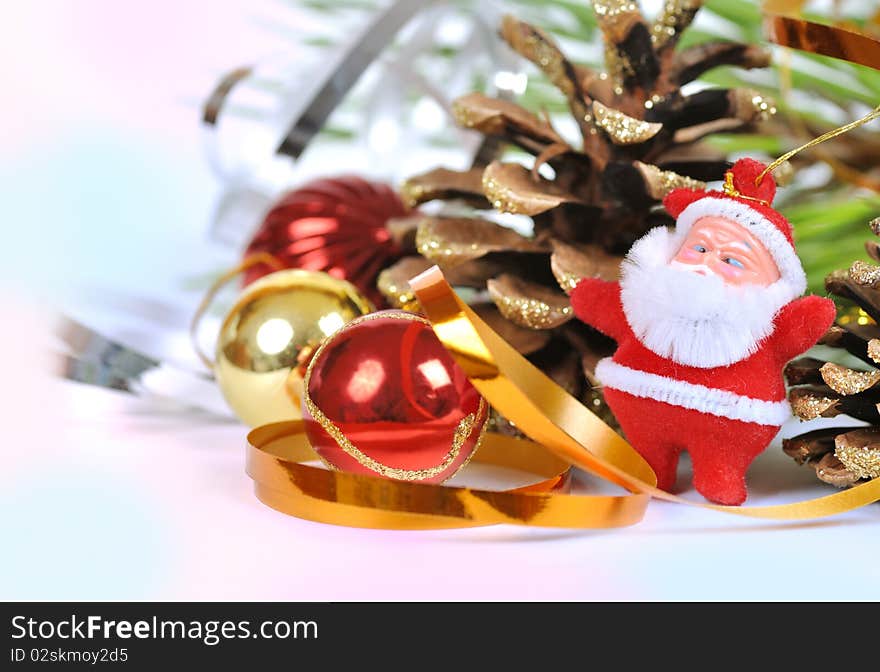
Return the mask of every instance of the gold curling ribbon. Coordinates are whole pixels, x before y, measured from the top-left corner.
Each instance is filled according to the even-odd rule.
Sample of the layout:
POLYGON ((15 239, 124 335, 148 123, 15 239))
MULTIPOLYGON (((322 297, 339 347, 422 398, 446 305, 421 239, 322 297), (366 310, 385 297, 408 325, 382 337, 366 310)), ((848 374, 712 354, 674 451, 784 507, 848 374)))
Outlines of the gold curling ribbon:
POLYGON ((388 529, 440 529, 482 526, 503 523, 548 527, 581 528, 615 527, 634 523, 641 519, 645 507, 628 497, 610 496, 582 496, 566 494, 570 484, 570 468, 567 463, 530 441, 496 434, 488 434, 471 462, 511 468, 536 474, 541 480, 533 484, 507 491, 495 491, 398 481, 326 469, 303 463, 319 459, 306 439, 302 420, 264 425, 248 434, 247 472, 254 481, 257 497, 265 504, 282 512, 312 521, 357 527, 388 529))
POLYGON ((824 56, 832 57, 880 70, 880 42, 866 35, 839 27, 817 23, 789 16, 774 15, 765 18, 765 30, 770 41, 779 45, 824 56))

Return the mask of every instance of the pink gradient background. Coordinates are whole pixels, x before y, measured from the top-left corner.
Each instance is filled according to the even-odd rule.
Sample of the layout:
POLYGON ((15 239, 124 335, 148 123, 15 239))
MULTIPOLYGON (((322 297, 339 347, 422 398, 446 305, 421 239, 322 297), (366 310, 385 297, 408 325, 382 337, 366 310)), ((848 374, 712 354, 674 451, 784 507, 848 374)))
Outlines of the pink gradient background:
MULTIPOLYGON (((157 315, 180 328, 201 295, 181 281, 229 264, 233 252, 206 243, 205 232, 220 189, 204 158, 197 106, 220 73, 279 49, 294 49, 284 32, 297 18, 284 2, 123 2, 85 0, 5 4, 0 25, 0 79, 4 106, 0 150, 0 190, 4 212, 4 262, 0 267, 2 458, 0 469, 0 599, 392 600, 747 599, 880 599, 880 518, 877 505, 824 523, 788 526, 754 522, 663 504, 652 505, 644 524, 625 531, 579 532, 501 527, 463 531, 400 533, 339 528, 301 521, 265 508, 255 499, 243 470, 244 428, 233 421, 55 379, 46 374, 53 308, 81 311, 98 302, 124 307, 166 301, 176 308, 157 315), (819 580, 844 568, 845 580, 819 580)), ((772 447, 754 469, 752 504, 788 501, 829 493, 772 447)), ((185 337, 148 333, 120 317, 115 331, 147 348, 159 344, 185 352, 185 337)))

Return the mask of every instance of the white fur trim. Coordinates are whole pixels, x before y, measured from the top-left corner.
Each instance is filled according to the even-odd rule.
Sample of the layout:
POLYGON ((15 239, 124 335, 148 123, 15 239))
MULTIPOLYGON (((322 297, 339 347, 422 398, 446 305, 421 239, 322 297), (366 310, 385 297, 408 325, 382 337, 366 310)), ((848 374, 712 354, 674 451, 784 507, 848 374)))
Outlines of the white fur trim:
POLYGON ((782 276, 795 290, 798 296, 805 292, 807 285, 806 275, 793 247, 782 232, 768 219, 759 212, 743 202, 723 197, 716 197, 709 195, 694 202, 685 208, 676 220, 676 234, 683 240, 694 223, 703 217, 718 216, 730 219, 745 227, 763 243, 774 260, 782 276))
POLYGON ((685 236, 676 230, 674 234, 663 226, 652 230, 633 245, 621 267, 621 299, 626 319, 634 334, 644 346, 659 356, 687 366, 710 368, 729 365, 746 358, 757 352, 762 342, 773 332, 775 313, 799 294, 784 277, 767 287, 726 285, 717 275, 703 276, 673 268, 669 263, 685 236))
POLYGON ((603 386, 643 398, 652 399, 673 405, 725 418, 762 425, 781 426, 791 417, 790 405, 785 401, 771 401, 755 399, 728 391, 711 388, 630 368, 606 358, 599 361, 595 371, 596 377, 603 386))

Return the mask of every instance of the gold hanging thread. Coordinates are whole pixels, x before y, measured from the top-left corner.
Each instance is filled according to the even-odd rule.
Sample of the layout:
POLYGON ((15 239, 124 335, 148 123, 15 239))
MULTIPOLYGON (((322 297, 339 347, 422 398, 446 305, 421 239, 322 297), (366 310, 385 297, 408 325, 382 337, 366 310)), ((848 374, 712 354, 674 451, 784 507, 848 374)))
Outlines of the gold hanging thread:
POLYGON ((734 187, 733 180, 734 177, 732 172, 728 171, 725 175, 725 181, 722 188, 725 195, 736 198, 757 202, 765 206, 770 207, 771 204, 766 200, 748 196, 742 194, 734 187))
POLYGON ((257 265, 267 265, 275 271, 283 270, 285 266, 274 256, 265 252, 259 252, 250 255, 237 265, 225 272, 215 280, 205 294, 193 315, 190 325, 189 333, 192 346, 197 356, 208 369, 213 370, 215 362, 202 349, 198 339, 198 328, 205 313, 220 290, 229 282, 240 274, 257 265))
POLYGON ((800 152, 808 149, 851 131, 864 125, 880 117, 880 105, 870 113, 859 119, 827 132, 820 136, 784 154, 775 160, 764 169, 757 177, 755 181, 756 186, 760 184, 765 176, 800 152))
MULTIPOLYGON (((781 46, 806 52, 834 58, 880 70, 880 42, 868 36, 840 27, 815 23, 791 16, 771 15, 765 18, 765 31, 770 41, 781 46)), ((760 184, 764 177, 796 154, 864 125, 880 117, 880 105, 873 111, 861 118, 826 133, 783 155, 770 164, 756 179, 756 185, 760 184)), ((765 11, 775 11, 786 10, 782 2, 765 3, 765 11)), ((803 3, 791 3, 798 5, 803 3)))

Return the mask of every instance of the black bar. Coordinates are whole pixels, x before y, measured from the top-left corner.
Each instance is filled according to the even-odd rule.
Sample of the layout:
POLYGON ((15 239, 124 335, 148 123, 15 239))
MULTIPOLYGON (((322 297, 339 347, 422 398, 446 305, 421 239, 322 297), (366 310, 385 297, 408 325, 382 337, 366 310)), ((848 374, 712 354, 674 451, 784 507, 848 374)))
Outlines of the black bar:
POLYGON ((761 670, 769 658, 749 658, 759 652, 783 651, 786 664, 805 654, 813 664, 838 649, 804 642, 804 627, 819 638, 832 637, 837 627, 846 630, 848 641, 868 643, 880 612, 876 604, 759 604, 479 603, 21 603, 5 603, 1 606, 7 645, 0 653, 0 669, 13 670, 31 666, 86 665, 100 669, 109 665, 131 669, 183 669, 195 662, 201 670, 212 664, 222 664, 224 669, 261 669, 258 664, 279 663, 297 671, 314 664, 322 670, 345 669, 344 660, 358 661, 351 669, 422 669, 428 660, 452 671, 473 669, 478 659, 489 660, 491 669, 524 669, 526 659, 544 660, 538 670, 556 670, 565 658, 580 665, 577 669, 596 668, 601 661, 616 661, 626 670, 636 663, 677 669, 674 660, 696 660, 706 670, 740 659, 761 670), (829 626, 823 635, 820 624, 829 626))

